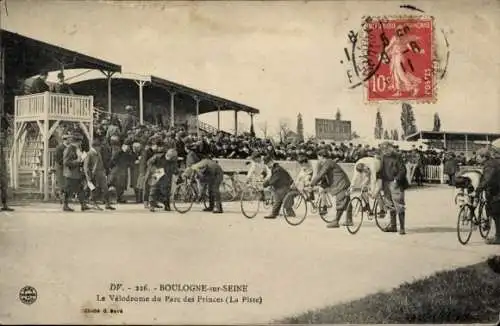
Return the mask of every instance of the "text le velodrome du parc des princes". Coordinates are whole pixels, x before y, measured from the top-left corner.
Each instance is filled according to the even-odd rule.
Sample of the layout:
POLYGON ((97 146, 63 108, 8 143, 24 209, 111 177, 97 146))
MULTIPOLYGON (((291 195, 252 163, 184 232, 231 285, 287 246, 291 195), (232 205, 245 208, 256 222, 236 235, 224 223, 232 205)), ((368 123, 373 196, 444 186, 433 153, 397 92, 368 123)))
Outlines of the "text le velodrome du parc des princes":
POLYGON ((160 302, 167 303, 185 303, 208 304, 236 304, 240 303, 245 304, 262 304, 263 300, 261 296, 253 296, 249 295, 249 289, 247 284, 223 284, 219 285, 199 284, 176 284, 168 283, 151 286, 147 284, 139 284, 130 286, 120 283, 111 283, 105 294, 96 294, 96 301, 100 302, 115 303, 156 303, 160 302))

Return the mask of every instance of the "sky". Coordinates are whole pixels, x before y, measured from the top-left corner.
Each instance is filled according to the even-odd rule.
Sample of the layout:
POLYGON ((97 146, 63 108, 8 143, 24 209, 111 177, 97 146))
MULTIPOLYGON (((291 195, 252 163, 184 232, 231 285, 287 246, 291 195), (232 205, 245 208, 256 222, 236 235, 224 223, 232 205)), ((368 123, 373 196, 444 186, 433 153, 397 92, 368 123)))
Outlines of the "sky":
MULTIPOLYGON (((254 119, 257 133, 266 122, 270 133, 277 132, 280 119, 286 121, 295 129, 297 113, 303 114, 306 135, 314 135, 314 118, 334 119, 337 108, 341 111, 343 119, 352 120, 353 130, 362 136, 373 136, 376 110, 381 109, 384 126, 389 129, 400 128, 401 103, 366 104, 362 88, 349 89, 345 66, 339 62, 344 58, 344 49, 348 44, 347 36, 350 30, 359 30, 363 15, 410 15, 416 13, 399 7, 399 3, 394 1, 242 2, 204 2, 118 1, 112 2, 90 1, 41 1, 7 0, 8 16, 2 8, 2 28, 122 65, 122 71, 147 75, 151 74, 257 108, 262 112, 254 119)), ((499 66, 500 40, 500 1, 486 1, 417 1, 410 3, 435 18, 435 29, 444 32, 448 39, 450 56, 446 77, 439 81, 436 102, 432 104, 413 104, 417 125, 420 130, 432 130, 434 112, 440 113, 443 131, 500 132, 500 70, 499 66)), ((223 113, 221 126, 228 131, 234 127, 233 113, 223 113)), ((439 31, 436 36, 439 57, 443 57, 445 52, 443 35, 439 31)), ((216 125, 216 114, 202 115, 202 120, 216 125)), ((249 125, 250 117, 240 112, 241 125, 249 125)))

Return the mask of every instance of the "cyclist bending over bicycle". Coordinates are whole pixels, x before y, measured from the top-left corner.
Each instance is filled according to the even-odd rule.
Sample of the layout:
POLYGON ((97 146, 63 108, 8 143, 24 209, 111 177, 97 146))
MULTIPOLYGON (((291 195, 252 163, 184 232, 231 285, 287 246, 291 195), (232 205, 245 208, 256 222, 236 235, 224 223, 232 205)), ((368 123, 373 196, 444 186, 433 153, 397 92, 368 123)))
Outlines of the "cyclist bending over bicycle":
POLYGON ((327 225, 328 228, 338 228, 340 220, 344 212, 347 210, 346 222, 343 225, 352 225, 352 208, 349 204, 350 198, 349 191, 351 184, 347 175, 343 169, 333 160, 327 158, 328 153, 325 149, 318 151, 318 171, 315 177, 311 181, 311 186, 314 186, 318 184, 334 197, 336 197, 336 216, 335 220, 327 225))
MULTIPOLYGON (((356 163, 351 181, 350 194, 358 184, 362 192, 361 196, 364 205, 363 210, 367 212, 371 213, 370 203, 369 198, 376 198, 377 196, 381 196, 382 181, 380 177, 381 162, 379 158, 375 157, 366 157, 359 159, 356 163)), ((379 215, 385 216, 385 212, 383 208, 379 215)))
POLYGON ((221 167, 218 163, 211 159, 204 159, 199 162, 192 165, 185 170, 183 174, 183 178, 191 178, 195 172, 202 183, 206 183, 208 187, 209 199, 209 207, 204 209, 203 211, 211 211, 214 213, 223 213, 221 199, 220 186, 223 180, 224 173, 221 167))
MULTIPOLYGON (((271 214, 263 218, 272 219, 276 218, 279 214, 284 199, 286 195, 290 190, 291 185, 293 184, 293 180, 289 173, 282 167, 277 163, 275 163, 271 157, 269 156, 264 158, 264 162, 269 169, 271 170, 271 174, 269 178, 265 180, 263 186, 266 187, 272 187, 274 195, 275 200, 273 205, 271 214)), ((287 201, 284 208, 288 216, 294 216, 294 212, 292 208, 292 201, 287 201)))

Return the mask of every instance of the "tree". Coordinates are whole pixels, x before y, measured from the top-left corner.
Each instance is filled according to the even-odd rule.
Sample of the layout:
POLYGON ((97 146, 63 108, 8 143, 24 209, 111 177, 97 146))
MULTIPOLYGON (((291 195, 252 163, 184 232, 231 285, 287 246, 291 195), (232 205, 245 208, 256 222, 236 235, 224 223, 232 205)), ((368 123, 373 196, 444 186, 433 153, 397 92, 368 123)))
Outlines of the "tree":
POLYGON ((268 125, 267 121, 264 122, 259 124, 259 128, 263 135, 263 137, 267 139, 268 135, 268 125))
POLYGON ((374 131, 374 135, 375 139, 381 139, 383 135, 383 126, 382 117, 379 109, 378 108, 376 115, 375 127, 374 131))
POLYGON ((341 120, 341 113, 339 109, 337 109, 336 116, 336 120, 341 120))
POLYGON ((384 139, 388 140, 392 138, 389 136, 389 131, 386 129, 384 132, 384 139))
POLYGON ((280 142, 284 142, 290 130, 289 123, 288 119, 281 119, 279 122, 279 136, 280 142))
POLYGON ((302 115, 299 113, 297 117, 297 129, 296 131, 300 141, 303 141, 304 139, 304 131, 302 115))
POLYGON ((397 129, 393 129, 395 130, 392 130, 392 139, 396 141, 400 140, 399 139, 399 134, 397 129))
POLYGON ((438 113, 436 112, 434 115, 434 120, 433 131, 439 132, 441 128, 441 123, 440 118, 438 113))
POLYGON ((403 103, 402 105, 401 118, 401 124, 403 132, 402 138, 406 138, 405 137, 418 131, 416 124, 415 115, 414 117, 413 109, 411 105, 407 103, 403 103))

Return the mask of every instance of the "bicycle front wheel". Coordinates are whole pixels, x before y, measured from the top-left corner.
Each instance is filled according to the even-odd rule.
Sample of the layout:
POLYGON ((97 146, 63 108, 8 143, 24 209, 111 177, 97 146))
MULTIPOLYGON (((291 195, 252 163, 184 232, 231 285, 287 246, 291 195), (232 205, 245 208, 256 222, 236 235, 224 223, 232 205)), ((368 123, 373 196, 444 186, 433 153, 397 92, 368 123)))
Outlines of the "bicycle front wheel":
POLYGON ((197 197, 196 192, 192 186, 187 184, 181 184, 176 187, 173 197, 173 206, 176 211, 182 214, 187 213, 192 208, 193 204, 197 197))
POLYGON ((478 218, 479 226, 479 230, 480 234, 483 239, 487 239, 491 229, 492 223, 493 225, 492 218, 488 217, 486 210, 486 205, 482 204, 478 213, 479 214, 478 218))
POLYGON ((352 216, 351 221, 347 220, 346 223, 346 227, 348 232, 353 235, 357 233, 360 229, 363 222, 364 215, 363 205, 362 200, 358 197, 354 197, 350 200, 347 212, 351 211, 352 216))
POLYGON ((240 205, 242 214, 246 217, 250 219, 255 217, 258 213, 260 208, 261 200, 261 192, 256 189, 251 187, 247 187, 249 188, 244 189, 241 195, 240 205))
POLYGON ((307 202, 305 197, 297 190, 292 190, 283 198, 283 214, 286 221, 289 225, 296 226, 301 224, 305 219, 307 215, 307 202))
POLYGON ((473 230, 473 218, 472 209, 469 205, 465 205, 459 210, 457 222, 457 234, 459 242, 463 245, 466 245, 469 241, 471 237, 473 230))

